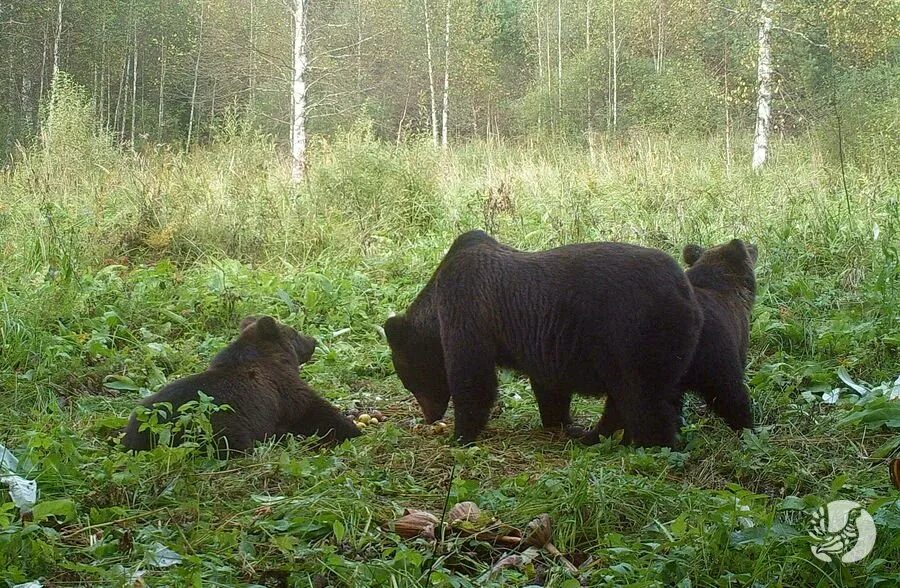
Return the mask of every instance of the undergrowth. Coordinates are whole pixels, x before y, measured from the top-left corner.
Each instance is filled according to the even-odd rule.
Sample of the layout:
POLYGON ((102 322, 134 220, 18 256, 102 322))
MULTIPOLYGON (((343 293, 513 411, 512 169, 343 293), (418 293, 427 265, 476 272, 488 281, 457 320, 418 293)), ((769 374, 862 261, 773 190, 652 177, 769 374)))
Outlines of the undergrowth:
MULTIPOLYGON (((286 181, 285 163, 269 142, 233 120, 209 148, 124 155, 91 134, 73 158, 55 148, 53 135, 0 176, 0 412, 4 420, 0 439, 20 460, 18 471, 39 484, 40 498, 31 517, 22 518, 11 502, 0 498, 0 578, 11 585, 40 578, 48 585, 475 586, 541 584, 548 586, 888 586, 900 579, 900 506, 887 476, 886 459, 900 450, 900 194, 900 179, 877 166, 846 169, 847 192, 832 160, 808 140, 775 143, 776 157, 760 175, 728 162, 720 141, 635 137, 587 149, 573 144, 471 144, 442 155, 423 145, 394 146, 376 142, 363 129, 314 146, 308 179, 296 188, 286 181), (424 284, 455 235, 475 226, 488 229, 505 242, 530 250, 583 240, 621 240, 658 247, 675 254, 690 240, 709 245, 737 236, 758 243, 760 294, 753 318, 749 378, 759 429, 737 437, 692 398, 678 450, 637 451, 610 441, 585 449, 542 431, 527 382, 502 373, 500 409, 476 447, 460 448, 414 427, 418 408, 396 379, 380 326, 391 311, 402 311, 424 284), (108 442, 140 397, 200 368, 235 335, 240 317, 268 312, 321 342, 302 376, 340 407, 379 408, 389 420, 333 451, 318 451, 302 440, 259 446, 252 456, 222 462, 195 444, 128 455, 108 442), (423 539, 402 540, 385 528, 406 506, 441 511, 448 493, 450 502, 473 500, 507 523, 521 526, 542 511, 551 514, 555 545, 585 567, 577 580, 546 554, 523 568, 487 573, 502 551, 472 539, 451 539, 437 548, 423 539), (858 564, 824 563, 812 557, 808 532, 815 509, 836 498, 860 501, 873 516, 879 533, 874 552, 858 564)), ((600 415, 602 403, 578 400, 576 417, 585 422, 600 415)))

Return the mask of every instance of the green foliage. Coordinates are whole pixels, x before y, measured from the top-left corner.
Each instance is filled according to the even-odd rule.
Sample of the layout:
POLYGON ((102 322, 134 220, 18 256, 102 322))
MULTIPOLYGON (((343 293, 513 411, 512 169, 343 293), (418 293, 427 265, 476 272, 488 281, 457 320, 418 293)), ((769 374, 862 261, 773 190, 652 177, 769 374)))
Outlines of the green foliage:
MULTIPOLYGON (((847 162, 849 209, 833 161, 816 139, 776 141, 779 155, 760 175, 728 164, 721 140, 644 134, 595 145, 593 153, 568 142, 471 144, 440 156, 427 147, 384 145, 362 130, 311 145, 312 166, 306 184, 291 187, 272 141, 233 119, 209 147, 183 153, 116 154, 113 167, 83 176, 44 175, 61 186, 46 221, 47 205, 30 198, 41 150, 27 151, 16 169, 0 178, 0 347, 0 401, 6 444, 18 456, 22 475, 38 481, 40 494, 33 517, 23 519, 4 495, 0 500, 0 579, 14 585, 40 577, 78 585, 134 585, 139 570, 148 585, 250 585, 419 586, 589 585, 814 585, 831 580, 846 586, 894 585, 900 573, 900 514, 884 460, 899 450, 894 398, 900 349, 897 179, 880 158, 847 162), (749 383, 760 428, 737 437, 694 398, 688 399, 682 447, 671 450, 637 451, 610 440, 588 449, 543 434, 527 382, 511 373, 500 373, 502 410, 476 448, 451 448, 445 436, 421 434, 411 428, 419 410, 394 375, 380 328, 390 311, 402 311, 426 281, 453 238, 464 229, 488 226, 501 240, 529 250, 590 239, 616 239, 656 246, 676 255, 686 242, 715 243, 738 235, 758 244, 760 293, 751 328, 749 383), (208 453, 215 405, 203 396, 182 412, 147 410, 143 425, 169 442, 186 433, 188 443, 130 455, 115 448, 115 438, 138 400, 175 378, 201 369, 235 335, 239 318, 250 313, 268 313, 317 338, 320 347, 301 375, 339 407, 380 408, 389 420, 332 451, 317 450, 304 440, 262 444, 252 454, 225 462, 208 453), (506 552, 470 538, 451 537, 437 552, 425 539, 402 540, 386 528, 407 507, 441 510, 448 490, 452 500, 473 500, 516 527, 547 511, 554 522, 554 544, 574 558, 593 557, 577 580, 544 552, 522 568, 485 575, 506 552), (809 523, 817 509, 835 498, 859 501, 874 515, 879 535, 873 554, 855 566, 822 565, 810 553, 809 523), (169 567, 157 565, 168 548, 181 558, 169 567)), ((588 423, 603 410, 596 400, 578 399, 575 418, 588 423)))
POLYGON ((135 417, 140 424, 138 430, 141 432, 148 431, 156 445, 164 447, 181 446, 193 448, 201 447, 206 449, 208 457, 213 457, 219 444, 210 419, 214 413, 234 410, 227 404, 217 405, 210 396, 198 390, 198 399, 185 402, 175 410, 169 402, 157 403, 150 407, 138 406, 135 412, 135 417))
POLYGON ((652 62, 633 60, 622 74, 627 82, 623 83, 623 93, 631 97, 624 99, 623 126, 655 132, 665 132, 690 136, 707 133, 725 125, 724 104, 715 80, 699 64, 686 61, 669 61, 663 73, 655 73, 652 62))

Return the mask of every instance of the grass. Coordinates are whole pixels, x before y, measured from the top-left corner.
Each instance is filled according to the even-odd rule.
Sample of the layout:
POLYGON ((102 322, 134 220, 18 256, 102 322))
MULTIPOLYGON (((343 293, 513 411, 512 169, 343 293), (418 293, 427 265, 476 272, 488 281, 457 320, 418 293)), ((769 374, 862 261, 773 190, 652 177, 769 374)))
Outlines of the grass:
MULTIPOLYGON (((900 449, 900 424, 889 388, 900 373, 900 180, 887 164, 849 165, 845 195, 838 168, 812 139, 775 143, 776 160, 760 175, 726 162, 720 141, 638 137, 602 145, 592 153, 570 144, 471 144, 441 155, 422 145, 385 146, 361 131, 315 145, 307 184, 294 189, 285 182, 285 163, 269 142, 234 123, 211 146, 185 154, 165 151, 132 155, 115 151, 71 121, 56 143, 25 152, 0 179, 0 412, 4 420, 0 441, 20 457, 20 470, 39 483, 40 500, 30 520, 0 497, 0 579, 12 585, 41 577, 46 585, 161 585, 507 586, 540 583, 547 586, 889 586, 900 578, 900 503, 888 480, 886 458, 900 449), (380 326, 391 311, 402 311, 420 289, 456 233, 481 226, 513 245, 532 250, 586 239, 626 240, 677 252, 688 241, 712 244, 737 236, 757 242, 761 252, 748 374, 760 430, 737 437, 692 398, 679 450, 634 450, 610 441, 585 449, 542 431, 528 384, 513 374, 501 374, 501 407, 477 447, 460 448, 414 427, 419 410, 394 375, 380 326), (320 347, 302 375, 339 407, 379 408, 389 420, 333 451, 315 451, 301 440, 259 447, 251 457, 221 463, 192 448, 160 448, 134 457, 107 442, 140 396, 203 366, 235 333, 238 319, 250 313, 269 313, 319 339, 320 347), (509 525, 522 526, 542 511, 551 514, 555 544, 585 568, 576 580, 544 553, 526 567, 484 576, 503 551, 472 539, 451 538, 437 548, 423 539, 404 541, 384 528, 407 507, 440 510, 449 501, 473 500, 509 525), (859 564, 824 563, 812 557, 808 532, 814 510, 836 497, 859 501, 875 516, 879 535, 874 552, 859 564), (177 566, 153 566, 160 544, 182 556, 177 566), (838 376, 842 369, 871 391, 856 395, 838 376), (840 388, 835 405, 822 398, 840 388)), ((602 413, 601 402, 578 400, 577 416, 586 422, 602 413)))

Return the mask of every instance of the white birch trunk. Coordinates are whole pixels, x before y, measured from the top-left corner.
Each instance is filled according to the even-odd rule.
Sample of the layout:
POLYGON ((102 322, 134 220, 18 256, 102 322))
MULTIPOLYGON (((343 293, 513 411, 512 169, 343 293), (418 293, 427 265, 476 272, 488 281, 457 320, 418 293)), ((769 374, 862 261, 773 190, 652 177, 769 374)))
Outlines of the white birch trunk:
POLYGON ((137 94, 137 79, 138 55, 136 16, 134 12, 134 1, 132 0, 133 47, 132 85, 132 102, 130 132, 130 142, 133 151, 135 144, 135 126, 136 116, 137 94))
POLYGON ((438 147, 438 128, 436 107, 435 88, 430 27, 428 5, 428 0, 423 0, 426 38, 427 62, 429 81, 432 135, 434 147, 438 147))
MULTIPOLYGON (((592 163, 594 159, 593 136, 592 90, 593 79, 590 76, 586 81, 586 92, 587 128, 589 149, 592 163)), ((587 0, 585 14, 585 49, 587 54, 590 55, 591 45, 591 18, 592 4, 591 0, 587 0)))
POLYGON ((51 74, 51 91, 55 86, 56 79, 59 69, 59 50, 61 38, 63 22, 63 0, 58 1, 57 26, 54 39, 53 58, 53 66, 51 74))
POLYGON ((616 4, 615 0, 612 0, 612 31, 611 29, 612 43, 611 70, 612 96, 611 100, 612 104, 612 126, 613 130, 617 130, 617 82, 618 48, 617 27, 616 4))
POLYGON ((450 40, 450 10, 451 0, 446 0, 445 23, 445 30, 444 75, 442 115, 441 142, 441 147, 446 150, 448 146, 448 124, 449 102, 449 62, 450 40))
MULTIPOLYGON (((539 89, 543 87, 544 70, 543 63, 542 33, 541 30, 541 11, 540 0, 535 0, 534 4, 535 16, 535 22, 537 37, 537 51, 539 75, 538 84, 539 89)), ((538 128, 542 129, 543 102, 542 100, 538 112, 538 128)), ((488 130, 490 125, 488 124, 488 130)))
POLYGON ((160 45, 161 56, 160 57, 160 79, 158 101, 158 128, 157 132, 159 141, 163 141, 164 114, 165 108, 165 102, 164 98, 165 92, 166 62, 166 46, 167 40, 164 35, 160 45))
POLYGON ((664 17, 665 11, 664 0, 658 0, 656 4, 656 22, 654 27, 653 17, 652 12, 650 16, 650 30, 651 42, 654 46, 654 66, 656 74, 661 74, 663 70, 664 42, 664 17), (655 43, 653 42, 655 36, 655 43))
POLYGON ((304 0, 293 0, 294 37, 293 44, 292 102, 291 146, 292 162, 291 179, 294 184, 299 183, 304 178, 306 163, 306 94, 307 90, 305 76, 308 63, 306 48, 306 25, 304 0))
POLYGON ((112 122, 110 129, 114 137, 119 133, 119 121, 123 106, 123 94, 125 90, 125 77, 127 70, 128 59, 127 56, 123 60, 123 64, 120 75, 120 81, 117 94, 116 105, 112 122))
POLYGON ((771 0, 761 0, 758 39, 758 63, 757 78, 758 88, 756 125, 752 151, 752 160, 751 165, 753 170, 759 170, 764 164, 768 155, 768 138, 771 120, 771 89, 770 85, 771 71, 770 32, 771 34, 773 5, 771 0))
POLYGON ((43 104, 44 88, 46 73, 47 50, 48 42, 48 29, 46 23, 43 34, 42 52, 41 71, 40 75, 39 92, 38 96, 39 104, 43 104))
POLYGON ((356 89, 358 98, 362 98, 362 56, 363 34, 362 35, 363 19, 362 13, 363 11, 362 0, 357 0, 356 15, 357 34, 356 55, 356 70, 356 89))
MULTIPOLYGON (((33 124, 32 103, 31 93, 32 89, 32 81, 29 73, 27 70, 22 72, 21 81, 21 87, 20 96, 21 106, 25 125, 29 134, 31 133, 33 124)), ((22 59, 24 64, 26 62, 25 49, 24 43, 21 47, 23 56, 22 59)))
POLYGON ((62 18, 63 14, 63 0, 58 0, 57 23, 56 31, 54 36, 53 57, 53 67, 51 73, 51 80, 50 84, 51 94, 47 118, 47 143, 49 144, 51 139, 50 135, 53 127, 56 96, 55 92, 57 85, 57 78, 59 70, 59 51, 61 39, 63 22, 62 18))
POLYGON ((562 0, 558 0, 557 3, 557 102, 558 120, 562 121, 562 91, 561 87, 562 81, 562 39, 561 34, 562 12, 562 0))
POLYGON ((537 50, 538 58, 539 78, 541 85, 543 81, 543 53, 542 44, 541 21, 540 17, 541 11, 539 0, 535 0, 535 20, 537 36, 537 50))
POLYGON ((199 71, 202 49, 204 20, 205 10, 205 1, 201 5, 201 9, 199 25, 197 54, 195 62, 193 85, 190 104, 189 125, 186 148, 189 149, 192 141, 196 104, 196 99, 199 71))
POLYGON ((548 118, 550 123, 551 129, 555 129, 555 120, 553 114, 553 103, 552 80, 551 50, 549 22, 549 15, 544 19, 545 39, 545 62, 547 74, 547 96, 546 100, 548 108, 548 118))
POLYGON ((730 108, 730 98, 728 76, 728 63, 729 59, 728 50, 726 47, 724 57, 724 82, 725 104, 725 143, 726 171, 730 176, 731 170, 732 159, 731 148, 731 136, 732 130, 730 108))
POLYGON ((128 96, 130 88, 130 82, 132 61, 128 55, 128 48, 126 44, 125 51, 125 61, 126 67, 123 76, 123 85, 124 91, 123 95, 121 123, 118 129, 120 145, 124 145, 125 139, 125 135, 128 119, 128 96))
POLYGON ((255 4, 254 0, 250 0, 249 7, 249 42, 250 46, 249 65, 249 94, 248 99, 249 109, 252 113, 254 107, 256 82, 255 73, 256 66, 255 61, 255 55, 256 51, 255 42, 255 4))

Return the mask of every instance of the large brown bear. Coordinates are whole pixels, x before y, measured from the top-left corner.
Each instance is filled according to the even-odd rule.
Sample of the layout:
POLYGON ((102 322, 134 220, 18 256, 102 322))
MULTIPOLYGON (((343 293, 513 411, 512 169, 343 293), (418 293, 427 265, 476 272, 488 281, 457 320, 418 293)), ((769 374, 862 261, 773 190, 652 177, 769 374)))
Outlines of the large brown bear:
POLYGON ((726 244, 708 249, 695 245, 687 245, 683 252, 684 261, 689 267, 686 272, 703 312, 704 320, 699 342, 690 366, 682 381, 685 389, 692 390, 704 398, 707 404, 735 430, 753 427, 750 398, 744 380, 749 337, 749 324, 756 293, 755 266, 758 254, 756 246, 735 239, 726 244))
MULTIPOLYGON (((311 358, 317 341, 269 317, 250 316, 241 321, 239 337, 217 354, 206 371, 177 380, 142 401, 141 405, 149 407, 156 403, 167 402, 172 404, 173 411, 186 402, 197 399, 199 390, 212 397, 217 405, 227 404, 233 409, 211 413, 210 420, 222 450, 247 451, 256 442, 289 434, 322 437, 326 441, 341 441, 362 434, 353 423, 300 379, 297 369, 311 358)), ((140 423, 132 413, 123 438, 123 445, 130 450, 149 450, 157 442, 149 431, 139 431, 140 423)))
POLYGON ((575 244, 541 252, 523 252, 504 245, 479 230, 458 236, 431 279, 404 314, 389 318, 384 327, 397 373, 406 388, 414 394, 428 422, 442 417, 452 396, 454 404, 456 438, 465 444, 475 440, 486 424, 497 393, 496 366, 513 368, 529 376, 544 427, 580 432, 571 426, 570 405, 572 393, 607 397, 607 410, 586 441, 623 427, 626 441, 645 446, 671 446, 675 441, 681 406, 680 382, 689 365, 701 331, 703 316, 685 273, 673 258, 662 251, 620 243, 575 244))

